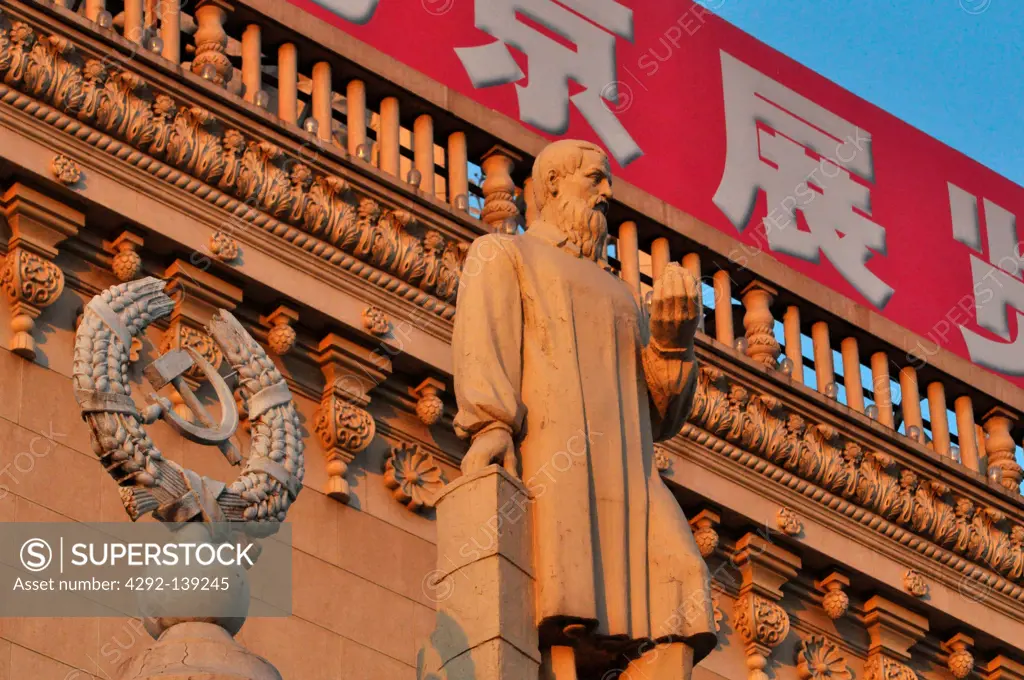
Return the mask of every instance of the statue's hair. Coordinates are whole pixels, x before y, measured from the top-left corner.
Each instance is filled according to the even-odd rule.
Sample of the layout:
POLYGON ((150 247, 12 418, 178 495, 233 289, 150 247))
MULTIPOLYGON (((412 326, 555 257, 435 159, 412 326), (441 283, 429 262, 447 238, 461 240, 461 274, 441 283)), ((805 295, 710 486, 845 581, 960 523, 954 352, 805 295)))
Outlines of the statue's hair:
POLYGON ((551 197, 546 179, 550 171, 554 171, 556 178, 567 176, 576 172, 582 167, 585 151, 594 151, 607 159, 605 152, 598 146, 592 143, 580 140, 566 139, 554 142, 545 147, 537 157, 534 163, 532 173, 534 198, 537 211, 541 210, 551 197))

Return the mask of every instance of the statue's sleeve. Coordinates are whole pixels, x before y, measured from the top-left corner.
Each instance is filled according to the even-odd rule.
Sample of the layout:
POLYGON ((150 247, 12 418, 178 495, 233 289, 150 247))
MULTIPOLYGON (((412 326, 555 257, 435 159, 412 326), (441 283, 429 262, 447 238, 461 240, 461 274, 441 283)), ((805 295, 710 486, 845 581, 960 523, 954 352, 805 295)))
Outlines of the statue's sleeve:
POLYGON ((489 235, 475 240, 467 255, 460 284, 453 336, 453 350, 455 390, 458 408, 454 423, 457 435, 466 439, 485 430, 499 427, 509 429, 514 436, 519 432, 525 412, 521 398, 522 344, 523 321, 522 302, 510 239, 489 235))
POLYGON ((649 397, 653 436, 655 441, 663 441, 671 438, 678 434, 690 412, 696 387, 697 369, 697 362, 692 346, 686 350, 661 350, 652 341, 643 350, 642 359, 649 397))

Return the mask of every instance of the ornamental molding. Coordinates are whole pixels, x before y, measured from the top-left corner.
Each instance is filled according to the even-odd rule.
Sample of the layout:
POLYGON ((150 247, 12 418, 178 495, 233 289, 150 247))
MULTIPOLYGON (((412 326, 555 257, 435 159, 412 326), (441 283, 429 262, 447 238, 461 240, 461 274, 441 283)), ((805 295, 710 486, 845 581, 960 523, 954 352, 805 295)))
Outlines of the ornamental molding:
POLYGON ((23 21, 0 16, 0 101, 232 214, 235 219, 249 223, 406 300, 449 322, 454 315, 453 303, 469 239, 455 239, 403 210, 388 208, 341 177, 320 171, 272 142, 251 137, 217 119, 211 111, 163 93, 136 73, 111 67, 99 59, 81 52, 65 37, 45 35, 23 21))
POLYGON ((852 518, 945 565, 950 566, 1015 599, 1024 599, 1024 590, 1017 584, 1024 581, 1024 527, 998 508, 988 506, 937 478, 932 479, 903 465, 893 455, 868 448, 833 425, 812 422, 777 397, 745 386, 715 366, 701 365, 691 418, 680 435, 706 450, 742 464, 826 506, 836 514, 852 518))

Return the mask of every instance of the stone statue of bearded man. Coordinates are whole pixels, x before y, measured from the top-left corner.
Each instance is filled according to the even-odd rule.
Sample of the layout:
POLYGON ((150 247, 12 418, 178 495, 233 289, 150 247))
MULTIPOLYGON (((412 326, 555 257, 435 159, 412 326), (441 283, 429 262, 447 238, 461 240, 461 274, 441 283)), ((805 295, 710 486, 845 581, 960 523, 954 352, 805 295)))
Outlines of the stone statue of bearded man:
POLYGON ((568 677, 567 664, 581 677, 625 667, 624 678, 689 678, 691 667, 715 647, 709 575, 682 510, 655 468, 653 444, 679 433, 691 406, 698 371, 692 342, 702 312, 698 284, 686 269, 671 263, 656 284, 649 314, 626 283, 602 267, 612 180, 606 155, 597 145, 565 139, 547 146, 535 161, 532 184, 539 216, 522 236, 487 235, 476 240, 470 249, 461 289, 453 339, 455 387, 459 407, 455 429, 472 442, 461 466, 468 475, 496 462, 520 477, 534 492, 532 542, 541 651, 552 675, 568 677))

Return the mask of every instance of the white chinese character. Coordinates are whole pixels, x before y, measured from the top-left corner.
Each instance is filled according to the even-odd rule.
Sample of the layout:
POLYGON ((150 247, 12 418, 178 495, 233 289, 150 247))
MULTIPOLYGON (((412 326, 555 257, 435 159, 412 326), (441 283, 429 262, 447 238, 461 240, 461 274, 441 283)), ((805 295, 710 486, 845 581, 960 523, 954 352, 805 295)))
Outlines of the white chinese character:
POLYGON ((870 190, 866 183, 874 181, 869 134, 743 63, 721 51, 727 144, 726 167, 713 201, 741 233, 748 226, 760 189, 767 194, 768 212, 763 222, 770 250, 817 263, 821 252, 858 292, 879 309, 885 308, 894 290, 865 266, 874 253, 886 255, 885 229, 870 219, 870 190), (796 211, 803 213, 808 230, 798 227, 796 211))
MULTIPOLYGON (((983 204, 987 241, 987 259, 970 254, 977 324, 1006 341, 986 338, 962 325, 960 329, 973 362, 1009 375, 1024 375, 1024 311, 1024 281, 1020 280, 1023 261, 1018 242, 1015 215, 985 198, 983 204), (1016 339, 1012 338, 1009 321, 1009 310, 1012 306, 1016 315, 1016 339)), ((984 256, 979 219, 977 197, 948 182, 954 239, 984 256)))
POLYGON ((562 5, 550 0, 475 0, 475 26, 499 40, 487 45, 455 49, 475 88, 514 83, 526 77, 507 49, 512 46, 527 55, 530 74, 528 85, 517 85, 520 118, 524 122, 551 134, 564 134, 568 128, 570 100, 576 106, 619 164, 624 166, 644 154, 603 100, 618 102, 618 82, 616 78, 616 35, 633 41, 633 11, 612 0, 561 0, 562 5), (568 47, 522 21, 519 14, 576 46, 568 47), (584 91, 569 97, 569 80, 579 83, 584 91))
POLYGON ((372 17, 377 7, 379 0, 314 0, 315 3, 329 10, 350 22, 361 25, 366 24, 372 17))

